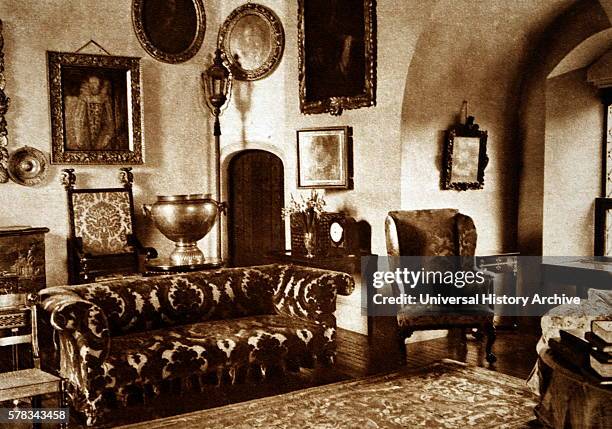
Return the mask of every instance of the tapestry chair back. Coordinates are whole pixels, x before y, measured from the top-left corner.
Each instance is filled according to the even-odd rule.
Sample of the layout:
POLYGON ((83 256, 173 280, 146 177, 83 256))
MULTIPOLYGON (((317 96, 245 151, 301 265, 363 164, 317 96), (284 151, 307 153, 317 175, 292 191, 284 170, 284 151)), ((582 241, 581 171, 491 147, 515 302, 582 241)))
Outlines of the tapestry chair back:
POLYGON ((138 272, 140 264, 140 254, 150 257, 157 257, 153 248, 144 248, 134 235, 135 221, 132 190, 133 176, 130 168, 121 168, 119 178, 124 187, 116 188, 93 188, 75 189, 76 177, 72 168, 63 170, 62 182, 67 192, 70 233, 68 240, 69 279, 70 284, 90 282, 101 276, 138 272))
POLYGON ((131 196, 129 191, 124 189, 106 191, 90 190, 76 190, 72 192, 71 201, 73 215, 72 219, 75 236, 81 238, 84 252, 92 254, 110 254, 127 253, 132 251, 127 238, 133 233, 131 196))

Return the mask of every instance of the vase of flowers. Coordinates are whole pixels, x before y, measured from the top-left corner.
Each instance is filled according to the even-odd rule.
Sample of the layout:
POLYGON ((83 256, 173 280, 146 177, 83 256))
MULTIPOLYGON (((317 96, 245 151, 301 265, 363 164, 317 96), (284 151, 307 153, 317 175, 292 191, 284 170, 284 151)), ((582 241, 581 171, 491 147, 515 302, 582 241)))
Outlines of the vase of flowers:
POLYGON ((302 228, 304 236, 304 246, 307 252, 306 257, 313 258, 316 246, 316 229, 320 213, 322 214, 325 203, 322 192, 313 189, 307 199, 302 194, 298 202, 291 194, 291 199, 288 206, 282 210, 282 218, 285 219, 294 216, 300 224, 302 228))

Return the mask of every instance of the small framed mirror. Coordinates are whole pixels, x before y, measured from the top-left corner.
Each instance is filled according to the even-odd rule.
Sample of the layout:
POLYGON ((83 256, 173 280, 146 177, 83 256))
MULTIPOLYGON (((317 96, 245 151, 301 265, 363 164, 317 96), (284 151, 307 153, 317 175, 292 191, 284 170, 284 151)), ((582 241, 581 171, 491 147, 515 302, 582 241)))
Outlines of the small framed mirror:
POLYGON ((482 189, 484 185, 484 172, 489 160, 486 152, 487 132, 479 129, 478 125, 474 123, 474 116, 469 116, 466 123, 451 127, 446 134, 443 162, 442 189, 455 190, 482 189))
POLYGON ((248 3, 234 10, 223 23, 218 36, 218 47, 221 49, 224 61, 236 79, 249 81, 261 79, 272 73, 280 61, 284 50, 284 32, 281 22, 272 10, 259 4, 248 3))

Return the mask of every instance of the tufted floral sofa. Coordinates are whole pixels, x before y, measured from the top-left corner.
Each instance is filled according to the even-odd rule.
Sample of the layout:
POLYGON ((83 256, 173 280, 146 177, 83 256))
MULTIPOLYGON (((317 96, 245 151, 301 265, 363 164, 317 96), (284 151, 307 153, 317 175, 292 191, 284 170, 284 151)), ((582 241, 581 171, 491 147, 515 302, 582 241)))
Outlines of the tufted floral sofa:
POLYGON ((270 367, 310 367, 317 361, 331 364, 335 355, 335 316, 336 294, 350 294, 354 287, 354 280, 347 274, 288 265, 268 265, 246 268, 230 268, 213 271, 145 278, 133 278, 73 286, 52 287, 41 291, 44 309, 49 312, 51 324, 59 335, 61 375, 68 379, 68 393, 74 408, 85 414, 89 426, 107 411, 111 401, 127 402, 127 394, 135 389, 157 393, 163 380, 201 378, 215 376, 220 386, 224 375, 235 381, 238 370, 259 368, 264 376, 270 367))

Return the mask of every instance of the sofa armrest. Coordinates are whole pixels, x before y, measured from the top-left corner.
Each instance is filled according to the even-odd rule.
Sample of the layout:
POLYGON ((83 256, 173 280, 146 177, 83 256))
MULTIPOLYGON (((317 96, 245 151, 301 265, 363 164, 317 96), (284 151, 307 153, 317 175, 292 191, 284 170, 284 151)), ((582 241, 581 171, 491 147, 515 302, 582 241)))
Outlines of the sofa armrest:
POLYGON ((60 338, 70 342, 75 347, 83 361, 87 362, 92 358, 101 362, 105 360, 110 350, 110 336, 107 319, 102 310, 95 304, 81 298, 77 295, 63 288, 50 288, 41 291, 42 307, 49 313, 51 326, 59 333, 60 338))
POLYGON ((334 313, 336 309, 336 298, 337 294, 349 295, 354 290, 355 282, 351 275, 345 273, 292 265, 280 267, 278 282, 275 286, 273 300, 275 308, 278 313, 332 326, 335 326, 334 313))

